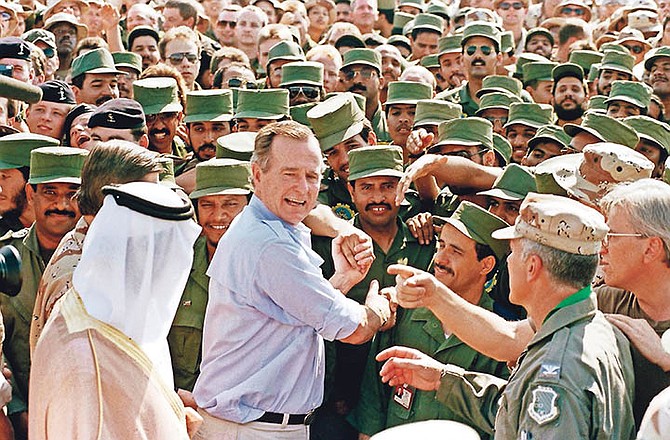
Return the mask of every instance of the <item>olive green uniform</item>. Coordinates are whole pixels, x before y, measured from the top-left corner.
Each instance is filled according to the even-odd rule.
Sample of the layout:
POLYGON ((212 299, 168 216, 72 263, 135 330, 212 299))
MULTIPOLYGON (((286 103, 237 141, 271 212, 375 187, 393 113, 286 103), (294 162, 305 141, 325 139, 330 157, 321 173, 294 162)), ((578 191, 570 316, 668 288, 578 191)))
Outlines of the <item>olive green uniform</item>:
MULTIPOLYGON (((386 332, 377 334, 373 341, 364 375, 359 403, 347 419, 358 431, 367 435, 373 435, 387 428, 403 424, 433 419, 452 420, 468 423, 448 407, 435 400, 436 392, 397 387, 398 397, 392 388, 380 381, 379 370, 383 364, 376 361, 375 356, 384 349, 397 345, 415 348, 443 363, 454 364, 469 370, 486 373, 505 378, 509 375, 507 365, 490 358, 474 350, 453 335, 446 338, 441 322, 426 307, 417 309, 399 309, 396 327, 386 332), (404 390, 406 400, 401 399, 404 390)), ((484 290, 478 305, 488 310, 492 310, 493 302, 484 290)), ((479 434, 487 438, 484 432, 480 430, 479 434)))
POLYGON ((381 143, 388 143, 392 142, 392 140, 389 133, 385 114, 382 110, 381 104, 380 106, 379 104, 373 116, 371 121, 370 121, 377 138, 377 141, 381 143))
POLYGON ((634 386, 633 369, 629 343, 623 334, 611 326, 597 309, 595 297, 589 285, 562 302, 551 312, 518 361, 518 365, 508 381, 479 373, 471 373, 454 366, 448 366, 437 394, 437 399, 457 411, 472 424, 494 435, 496 439, 632 439, 635 433, 632 405, 634 386))
POLYGON ((202 336, 205 313, 208 300, 209 277, 205 274, 209 265, 208 261, 205 236, 200 236, 194 244, 194 256, 193 265, 171 328, 168 337, 168 343, 170 348, 175 388, 192 391, 200 371, 199 369, 202 356, 202 336))
POLYGON ((435 99, 440 99, 453 102, 462 105, 463 113, 469 116, 475 116, 475 113, 479 110, 479 106, 471 97, 467 81, 459 87, 442 92, 436 95, 435 99))
POLYGON ((45 267, 45 262, 41 254, 34 223, 31 227, 15 232, 10 232, 0 238, 0 246, 13 245, 19 252, 22 262, 22 286, 18 295, 11 297, 0 293, 0 306, 5 325, 5 338, 3 350, 7 362, 12 372, 13 388, 13 399, 8 405, 8 414, 19 413, 27 410, 30 364, 30 328, 38 286, 45 267))

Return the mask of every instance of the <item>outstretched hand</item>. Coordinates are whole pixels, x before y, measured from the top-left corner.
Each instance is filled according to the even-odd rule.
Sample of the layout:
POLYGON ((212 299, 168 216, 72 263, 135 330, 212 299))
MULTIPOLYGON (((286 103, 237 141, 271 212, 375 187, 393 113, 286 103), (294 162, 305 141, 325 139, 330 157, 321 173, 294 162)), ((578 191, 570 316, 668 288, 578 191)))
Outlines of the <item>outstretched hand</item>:
POLYGON ((375 357, 378 362, 386 361, 382 367, 380 373, 382 381, 392 386, 397 386, 405 384, 412 386, 419 389, 429 391, 438 389, 440 385, 440 381, 445 365, 418 350, 410 348, 398 346, 394 346, 381 352, 375 357))

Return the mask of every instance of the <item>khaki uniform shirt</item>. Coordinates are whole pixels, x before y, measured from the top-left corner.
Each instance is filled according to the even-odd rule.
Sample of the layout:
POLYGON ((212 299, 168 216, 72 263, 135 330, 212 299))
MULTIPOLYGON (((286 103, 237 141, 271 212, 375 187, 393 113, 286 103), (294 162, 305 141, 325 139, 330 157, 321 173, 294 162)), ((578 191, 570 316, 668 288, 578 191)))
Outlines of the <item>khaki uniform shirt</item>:
POLYGON ((170 349, 175 387, 192 391, 200 371, 200 364, 202 357, 202 333, 208 297, 209 277, 205 274, 209 265, 207 256, 206 243, 206 237, 200 236, 194 244, 194 256, 193 265, 171 328, 168 337, 168 342, 170 349))
POLYGON ((473 424, 489 432, 495 431, 495 439, 631 439, 635 433, 632 405, 634 382, 629 343, 623 334, 612 326, 596 308, 595 294, 586 299, 555 310, 549 315, 520 358, 509 382, 483 374, 466 372, 458 367, 450 366, 437 393, 437 399, 452 408, 456 408, 473 424))

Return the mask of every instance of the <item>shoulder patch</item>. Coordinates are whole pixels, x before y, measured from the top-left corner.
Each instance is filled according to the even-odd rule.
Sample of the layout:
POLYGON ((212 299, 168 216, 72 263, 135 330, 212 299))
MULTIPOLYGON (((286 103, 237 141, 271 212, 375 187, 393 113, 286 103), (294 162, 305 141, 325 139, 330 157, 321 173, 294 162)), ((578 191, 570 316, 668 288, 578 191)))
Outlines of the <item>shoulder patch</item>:
POLYGON ((540 379, 547 379, 556 380, 560 379, 560 375, 561 367, 560 365, 556 363, 547 362, 542 364, 540 369, 539 376, 540 379))
POLYGON ((347 204, 341 203, 337 203, 332 209, 333 213, 338 217, 345 220, 350 220, 354 217, 355 213, 353 209, 347 204))
POLYGON ((532 398, 527 411, 531 418, 540 425, 547 423, 556 419, 559 417, 559 411, 557 403, 558 397, 558 393, 553 388, 545 386, 537 386, 532 391, 532 398))

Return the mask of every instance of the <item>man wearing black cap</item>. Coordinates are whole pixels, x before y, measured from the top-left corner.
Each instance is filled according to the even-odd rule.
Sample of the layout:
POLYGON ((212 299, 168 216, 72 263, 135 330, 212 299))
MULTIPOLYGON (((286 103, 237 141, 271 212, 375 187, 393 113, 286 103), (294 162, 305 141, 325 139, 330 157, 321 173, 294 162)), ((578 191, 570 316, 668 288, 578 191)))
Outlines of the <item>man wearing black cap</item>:
POLYGON ((39 85, 42 92, 42 100, 29 106, 26 113, 26 121, 31 133, 45 135, 60 140, 63 136, 65 118, 69 112, 76 103, 73 92, 67 84, 59 80, 51 80, 39 85))
POLYGON ((101 142, 105 142, 115 139, 123 140, 131 142, 144 148, 148 148, 149 142, 147 131, 146 120, 141 105, 136 101, 125 98, 121 98, 108 101, 96 109, 89 119, 88 126, 91 131, 91 139, 94 143, 101 142))
POLYGON ((584 73, 581 67, 575 64, 569 63, 565 63, 554 68, 552 72, 552 76, 554 80, 553 97, 553 104, 554 110, 558 118, 557 124, 561 126, 567 123, 580 124, 582 116, 585 110, 588 97, 588 90, 584 80, 584 73))
POLYGON ((0 38, 0 73, 4 73, 11 70, 11 77, 20 81, 28 83, 32 82, 35 75, 34 69, 30 57, 32 50, 30 45, 18 37, 8 37, 4 38, 0 38))
POLYGON ((524 45, 525 52, 534 53, 545 57, 549 60, 551 58, 554 42, 554 38, 550 31, 543 28, 536 28, 528 31, 525 42, 525 47, 524 45))
POLYGON ((128 47, 130 51, 139 55, 142 57, 142 69, 145 70, 149 67, 157 64, 160 60, 160 53, 158 47, 158 42, 160 39, 156 30, 146 26, 138 26, 131 31, 128 37, 128 47))

